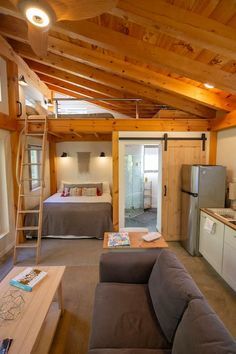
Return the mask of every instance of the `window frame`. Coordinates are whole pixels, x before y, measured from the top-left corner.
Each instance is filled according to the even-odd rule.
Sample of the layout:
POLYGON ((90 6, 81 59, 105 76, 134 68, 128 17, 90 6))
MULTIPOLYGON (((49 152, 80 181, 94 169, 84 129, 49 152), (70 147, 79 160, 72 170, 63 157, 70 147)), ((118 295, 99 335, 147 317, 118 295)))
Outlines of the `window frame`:
MULTIPOLYGON (((143 163, 143 167, 144 173, 158 173, 159 171, 159 169, 158 168, 156 169, 148 170, 150 169, 145 169, 145 149, 151 149, 156 148, 158 152, 158 146, 156 145, 144 145, 143 163)), ((158 166, 159 168, 159 160, 158 162, 158 166)), ((158 155, 158 159, 159 159, 159 155, 157 154, 158 155)))
MULTIPOLYGON (((28 144, 29 151, 28 152, 28 163, 40 163, 41 161, 41 151, 39 148, 42 146, 35 144, 28 144), (31 153, 32 151, 36 151, 36 153, 37 159, 36 157, 37 162, 31 162, 32 160, 31 153), (32 148, 36 147, 35 148, 35 149, 32 148)), ((35 166, 37 169, 37 175, 38 181, 34 181, 30 180, 29 183, 29 187, 30 191, 34 191, 40 188, 40 165, 35 165, 35 166)), ((29 165, 29 179, 32 179, 32 167, 33 166, 29 165)))

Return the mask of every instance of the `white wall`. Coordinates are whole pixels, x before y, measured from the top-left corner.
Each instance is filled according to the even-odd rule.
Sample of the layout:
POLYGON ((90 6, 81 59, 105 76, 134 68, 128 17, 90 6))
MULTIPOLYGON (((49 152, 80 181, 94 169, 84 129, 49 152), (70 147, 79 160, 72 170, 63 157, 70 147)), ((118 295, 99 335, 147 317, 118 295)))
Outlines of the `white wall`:
POLYGON ((10 250, 13 246, 14 241, 15 221, 14 210, 13 187, 12 175, 11 152, 10 137, 10 133, 4 130, 0 130, 0 138, 3 144, 4 150, 4 155, 1 159, 0 164, 1 172, 6 173, 6 185, 7 193, 6 198, 4 198, 5 203, 0 206, 2 213, 3 211, 3 216, 6 223, 4 226, 5 231, 4 234, 0 235, 0 257, 10 250))
POLYGON ((232 182, 235 179, 236 182, 236 128, 231 128, 233 129, 229 129, 222 131, 220 131, 217 136, 217 164, 221 165, 226 166, 227 170, 227 172, 228 182, 232 182))
POLYGON ((5 114, 7 115, 9 114, 8 99, 8 95, 7 76, 7 67, 5 59, 4 61, 0 56, 0 112, 5 114))
POLYGON ((95 181, 93 182, 108 181, 112 187, 112 146, 111 142, 64 142, 60 143, 57 143, 57 172, 58 189, 60 186, 61 181, 66 181, 71 182, 75 181, 85 182, 89 181, 90 182, 95 181), (85 173, 81 174, 78 169, 77 152, 90 152, 90 166, 89 173, 85 173), (70 157, 62 158, 60 157, 63 152, 66 152, 70 157), (99 157, 101 152, 105 152, 106 157, 99 157))

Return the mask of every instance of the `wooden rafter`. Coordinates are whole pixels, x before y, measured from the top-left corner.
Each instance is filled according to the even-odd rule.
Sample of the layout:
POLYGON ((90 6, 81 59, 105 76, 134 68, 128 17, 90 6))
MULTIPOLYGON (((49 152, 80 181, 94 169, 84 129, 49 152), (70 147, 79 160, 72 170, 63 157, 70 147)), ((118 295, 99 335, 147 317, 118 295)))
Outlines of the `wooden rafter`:
POLYGON ((232 128, 236 127, 236 110, 229 113, 222 117, 217 118, 213 120, 212 121, 211 127, 212 131, 218 131, 230 128, 232 128))
MULTIPOLYGON (((91 119, 77 119, 73 120, 63 119, 48 119, 48 129, 53 132, 58 133, 65 133, 63 134, 71 133, 71 128, 80 133, 86 132, 107 133, 114 131, 139 131, 137 130, 147 131, 198 131, 198 132, 210 130, 210 120, 204 119, 174 119, 176 118, 168 119, 155 119, 151 120, 143 119, 119 119, 115 120, 111 119, 102 119, 97 120, 91 119)), ((39 124, 31 127, 32 131, 39 132, 41 128, 39 124)), ((22 127, 22 122, 18 121, 18 129, 20 130, 22 127)))
POLYGON ((236 29, 214 20, 179 7, 159 0, 158 2, 154 0, 139 0, 135 1, 135 7, 132 0, 120 0, 116 8, 113 9, 110 13, 136 23, 147 28, 154 33, 163 33, 179 39, 213 51, 214 52, 235 60, 236 54, 236 45, 235 41, 236 35, 236 29))
POLYGON ((213 77, 215 86, 224 90, 236 93, 236 79, 232 74, 207 64, 205 64, 168 50, 163 48, 152 45, 146 42, 102 26, 97 25, 94 23, 86 21, 77 22, 59 23, 55 28, 62 33, 74 38, 82 40, 94 45, 97 45, 103 48, 126 56, 128 54, 129 57, 148 64, 169 69, 170 71, 193 79, 198 81, 205 82, 211 81, 213 77))
MULTIPOLYGON (((138 66, 123 60, 112 57, 91 49, 82 47, 54 37, 49 37, 49 45, 48 50, 53 53, 76 61, 83 61, 99 68, 102 68, 107 71, 133 80, 140 81, 147 85, 176 94, 191 100, 194 102, 201 103, 211 108, 229 111, 236 108, 236 102, 231 102, 227 99, 223 99, 218 95, 207 90, 185 83, 181 81, 159 73, 151 71, 146 68, 138 66)), ((0 31, 7 36, 24 42, 27 42, 27 32, 23 22, 21 21, 20 29, 15 20, 14 26, 16 26, 15 31, 12 23, 10 26, 8 21, 3 17, 0 23, 0 31)), ((12 44, 23 52, 25 47, 16 44, 12 44)))
MULTIPOLYGON (((70 89, 63 88, 60 86, 56 86, 52 84, 48 84, 48 88, 53 91, 60 93, 76 98, 80 99, 84 99, 86 102, 86 97, 81 95, 76 91, 77 89, 76 87, 72 89, 70 84, 70 89)), ((128 111, 123 111, 118 107, 116 107, 112 106, 100 101, 99 102, 95 101, 93 101, 93 104, 99 107, 101 107, 109 111, 112 111, 116 113, 117 114, 124 114, 128 116, 128 111)))
POLYGON ((60 69, 68 73, 81 76, 101 84, 107 85, 124 93, 128 93, 153 101, 170 105, 178 109, 183 110, 192 114, 207 118, 216 116, 214 110, 210 109, 199 104, 175 95, 157 89, 153 87, 149 87, 137 82, 131 81, 95 68, 75 61, 67 58, 63 58, 57 55, 50 53, 43 59, 39 58, 34 54, 29 46, 21 44, 14 45, 14 49, 23 57, 31 60, 31 68, 37 72, 37 63, 44 63, 51 67, 60 69), (22 50, 23 46, 25 50, 22 50))

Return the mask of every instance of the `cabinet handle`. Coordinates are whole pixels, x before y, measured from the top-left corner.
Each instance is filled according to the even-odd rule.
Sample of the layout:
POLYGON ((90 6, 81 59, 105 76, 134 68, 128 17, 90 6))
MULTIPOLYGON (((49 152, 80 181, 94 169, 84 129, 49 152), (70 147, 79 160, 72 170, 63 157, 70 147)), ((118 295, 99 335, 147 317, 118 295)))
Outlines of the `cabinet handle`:
POLYGON ((164 196, 167 196, 167 187, 168 186, 164 185, 164 196))
POLYGON ((18 112, 17 117, 21 117, 22 115, 22 103, 19 101, 17 101, 18 108, 18 112))

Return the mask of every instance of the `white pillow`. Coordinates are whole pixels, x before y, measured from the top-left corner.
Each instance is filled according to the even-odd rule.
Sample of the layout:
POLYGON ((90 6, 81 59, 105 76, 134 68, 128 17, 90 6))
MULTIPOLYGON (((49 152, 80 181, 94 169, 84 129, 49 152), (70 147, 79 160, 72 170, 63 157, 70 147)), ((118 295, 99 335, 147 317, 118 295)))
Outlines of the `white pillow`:
POLYGON ((97 188, 88 188, 84 187, 83 189, 82 187, 82 196, 97 196, 97 188))

